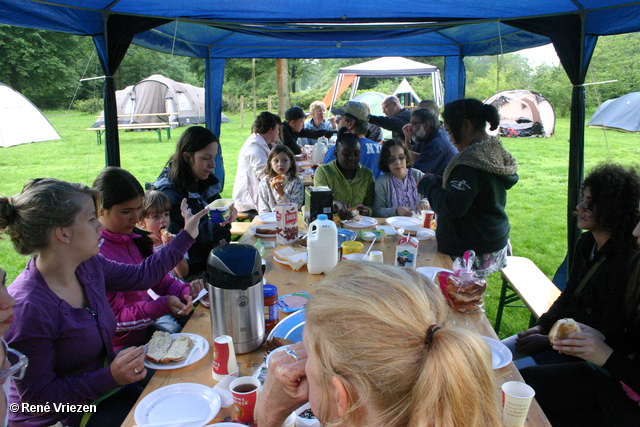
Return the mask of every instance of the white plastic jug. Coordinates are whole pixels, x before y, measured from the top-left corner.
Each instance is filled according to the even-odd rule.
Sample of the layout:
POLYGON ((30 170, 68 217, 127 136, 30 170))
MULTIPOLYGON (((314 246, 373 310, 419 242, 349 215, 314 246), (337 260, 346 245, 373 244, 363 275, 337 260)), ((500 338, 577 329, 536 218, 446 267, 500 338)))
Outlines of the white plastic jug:
POLYGON ((317 164, 319 165, 323 163, 325 155, 326 155, 327 151, 327 146, 323 143, 319 142, 314 145, 314 148, 312 156, 312 162, 313 164, 317 164))
POLYGON ((327 219, 327 214, 319 214, 316 220, 309 225, 309 233, 307 239, 307 249, 308 255, 307 266, 310 274, 319 274, 323 273, 327 274, 338 264, 338 240, 336 224, 332 221, 327 219))

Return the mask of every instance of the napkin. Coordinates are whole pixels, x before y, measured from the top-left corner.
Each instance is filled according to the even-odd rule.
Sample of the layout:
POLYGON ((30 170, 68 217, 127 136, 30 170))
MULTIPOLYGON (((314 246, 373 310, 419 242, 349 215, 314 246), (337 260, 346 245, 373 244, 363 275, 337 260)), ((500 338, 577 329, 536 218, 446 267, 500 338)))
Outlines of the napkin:
POLYGON ((286 248, 276 251, 275 252, 279 260, 283 261, 293 269, 297 271, 298 270, 307 263, 307 252, 297 252, 290 247, 286 247, 286 248))
POLYGON ((218 382, 218 384, 212 389, 220 396, 221 402, 221 407, 225 408, 230 406, 234 403, 232 394, 230 390, 230 383, 234 380, 238 378, 233 376, 229 375, 218 382))

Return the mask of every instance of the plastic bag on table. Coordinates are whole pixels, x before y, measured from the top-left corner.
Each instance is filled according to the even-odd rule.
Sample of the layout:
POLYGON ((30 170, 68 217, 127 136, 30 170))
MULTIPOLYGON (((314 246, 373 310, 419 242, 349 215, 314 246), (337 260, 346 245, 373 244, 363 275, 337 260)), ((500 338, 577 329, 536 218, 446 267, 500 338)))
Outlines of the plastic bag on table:
POLYGON ((475 277, 472 267, 475 259, 475 253, 472 251, 466 251, 462 258, 457 258, 453 264, 453 273, 447 272, 439 272, 436 276, 435 281, 439 285, 449 304, 456 311, 468 313, 483 311, 484 307, 484 296, 486 289, 486 280, 475 277))

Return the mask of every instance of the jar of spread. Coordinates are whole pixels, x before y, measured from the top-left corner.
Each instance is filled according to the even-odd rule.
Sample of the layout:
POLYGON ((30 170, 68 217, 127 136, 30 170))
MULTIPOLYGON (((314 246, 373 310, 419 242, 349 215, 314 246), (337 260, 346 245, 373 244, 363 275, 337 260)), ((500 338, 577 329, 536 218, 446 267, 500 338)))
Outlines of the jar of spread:
POLYGON ((266 334, 268 335, 273 328, 275 327, 279 320, 278 315, 278 309, 277 305, 278 297, 278 289, 275 285, 265 284, 264 287, 264 308, 265 324, 266 334))

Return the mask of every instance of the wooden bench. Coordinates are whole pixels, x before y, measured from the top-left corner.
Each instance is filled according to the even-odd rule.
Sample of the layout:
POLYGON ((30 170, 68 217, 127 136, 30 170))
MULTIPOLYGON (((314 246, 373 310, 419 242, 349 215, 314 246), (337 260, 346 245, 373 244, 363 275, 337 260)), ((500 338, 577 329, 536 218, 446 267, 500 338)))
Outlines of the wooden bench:
MULTIPOLYGON (((166 128, 167 135, 167 139, 171 139, 171 135, 170 131, 172 126, 176 126, 179 124, 176 122, 166 122, 164 123, 145 123, 123 124, 119 124, 118 127, 119 130, 138 130, 151 129, 156 131, 158 136, 158 141, 162 143, 162 136, 161 131, 166 128)), ((105 130, 105 125, 101 126, 88 128, 84 130, 91 131, 96 131, 97 139, 97 144, 100 145, 101 143, 101 137, 105 130)))
POLYGON ((549 278, 530 260, 524 257, 508 256, 507 265, 501 272, 503 280, 494 329, 499 334, 504 307, 526 307, 531 311, 530 326, 543 314, 547 311, 559 296, 561 292, 549 278), (521 300, 526 305, 515 305, 511 303, 521 300))
POLYGON ((234 236, 243 236, 250 227, 251 226, 251 222, 245 221, 235 221, 231 223, 231 235, 234 236))

